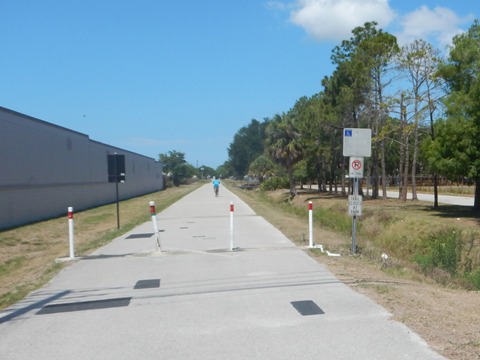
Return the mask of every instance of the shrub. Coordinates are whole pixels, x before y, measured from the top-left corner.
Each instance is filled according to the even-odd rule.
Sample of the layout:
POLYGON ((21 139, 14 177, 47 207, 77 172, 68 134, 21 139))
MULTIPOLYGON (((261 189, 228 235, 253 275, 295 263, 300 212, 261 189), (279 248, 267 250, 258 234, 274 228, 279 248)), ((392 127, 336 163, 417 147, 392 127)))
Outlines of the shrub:
POLYGON ((279 189, 289 189, 290 185, 288 179, 285 177, 281 177, 273 176, 264 181, 260 186, 260 189, 266 191, 271 191, 279 189))
MULTIPOLYGON (((321 226, 330 230, 337 231, 343 234, 347 234, 351 232, 352 228, 352 220, 345 209, 331 208, 317 206, 316 211, 314 215, 314 219, 320 222, 321 226)), ((362 224, 357 222, 357 228, 360 232, 362 224)))
POLYGON ((424 247, 424 252, 415 255, 414 259, 420 266, 423 272, 431 274, 436 268, 442 269, 452 275, 456 275, 461 258, 461 254, 463 245, 461 237, 458 232, 451 230, 442 230, 438 232, 430 234, 423 243, 424 247))
POLYGON ((466 275, 467 280, 476 290, 480 290, 480 269, 478 269, 474 272, 470 273, 466 275))

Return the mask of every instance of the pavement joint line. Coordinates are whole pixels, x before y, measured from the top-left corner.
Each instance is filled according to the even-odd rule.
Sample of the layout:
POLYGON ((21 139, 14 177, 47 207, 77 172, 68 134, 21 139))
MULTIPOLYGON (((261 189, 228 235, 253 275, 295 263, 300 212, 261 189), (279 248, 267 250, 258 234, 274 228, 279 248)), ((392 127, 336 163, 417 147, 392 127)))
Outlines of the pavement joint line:
MULTIPOLYGON (((260 247, 256 248, 250 247, 251 248, 235 247, 234 249, 224 248, 218 248, 205 250, 183 249, 177 249, 173 248, 160 250, 154 250, 145 252, 118 254, 102 254, 81 256, 77 256, 73 258, 66 257, 54 259, 56 263, 60 263, 73 261, 90 260, 127 257, 131 256, 136 257, 144 257, 164 255, 172 255, 193 253, 202 254, 218 254, 240 252, 269 251, 279 251, 299 249, 306 250, 310 248, 308 247, 280 246, 282 247, 260 247)), ((201 238, 198 236, 192 236, 195 238, 201 238)), ((200 237, 204 239, 205 235, 200 237)))
POLYGON ((255 290, 264 290, 282 288, 307 287, 323 285, 334 285, 343 284, 342 282, 336 279, 325 279, 325 280, 293 282, 281 282, 268 284, 258 285, 253 284, 249 285, 224 287, 215 289, 215 285, 207 289, 203 289, 180 292, 170 292, 168 287, 153 293, 151 291, 144 295, 140 295, 132 296, 132 301, 144 299, 162 298, 177 297, 209 294, 220 293, 239 292, 255 290))

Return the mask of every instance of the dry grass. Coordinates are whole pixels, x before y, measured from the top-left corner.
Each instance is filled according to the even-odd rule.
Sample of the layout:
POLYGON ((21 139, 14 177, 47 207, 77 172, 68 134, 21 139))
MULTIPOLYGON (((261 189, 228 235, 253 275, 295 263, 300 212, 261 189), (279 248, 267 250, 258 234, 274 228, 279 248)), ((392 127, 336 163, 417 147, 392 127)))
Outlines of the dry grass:
MULTIPOLYGON (((0 231, 0 310, 20 300, 30 292, 40 287, 53 277, 64 265, 55 263, 55 259, 69 256, 68 223, 66 216, 61 218, 54 219, 12 229, 0 231)), ((185 195, 198 187, 200 183, 191 185, 173 188, 120 202, 120 229, 117 229, 117 223, 116 204, 107 205, 74 214, 75 228, 75 255, 81 256, 89 253, 136 226, 150 219, 149 201, 155 201, 157 212, 167 207, 185 195)))
MULTIPOLYGON (((362 229, 359 238, 360 254, 351 255, 351 233, 341 231, 337 233, 327 229, 318 221, 314 223, 314 237, 316 242, 332 252, 342 253, 342 257, 329 257, 317 250, 305 250, 313 257, 332 271, 335 276, 355 290, 366 295, 387 309, 395 320, 402 322, 418 334, 435 350, 449 359, 458 360, 478 360, 480 356, 480 292, 464 290, 455 285, 443 286, 418 272, 410 262, 390 257, 387 263, 382 262, 380 255, 384 249, 377 247, 378 236, 385 237, 384 243, 391 245, 387 238, 393 238, 397 246, 402 247, 401 241, 410 247, 409 241, 415 241, 415 234, 425 233, 431 228, 458 226, 467 231, 478 232, 478 215, 473 214, 467 209, 447 206, 438 211, 433 211, 430 204, 415 202, 404 203, 394 200, 386 201, 367 201, 363 204, 367 214, 360 220, 362 229)), ((296 216, 287 206, 267 206, 268 202, 281 203, 286 196, 284 191, 271 192, 268 197, 252 191, 241 191, 232 186, 231 189, 258 213, 278 228, 290 239, 299 245, 308 245, 308 219, 306 210, 303 217, 296 216)), ((292 203, 306 209, 308 201, 312 201, 314 205, 314 212, 320 209, 340 209, 347 213, 347 199, 318 194, 300 192, 292 203)))

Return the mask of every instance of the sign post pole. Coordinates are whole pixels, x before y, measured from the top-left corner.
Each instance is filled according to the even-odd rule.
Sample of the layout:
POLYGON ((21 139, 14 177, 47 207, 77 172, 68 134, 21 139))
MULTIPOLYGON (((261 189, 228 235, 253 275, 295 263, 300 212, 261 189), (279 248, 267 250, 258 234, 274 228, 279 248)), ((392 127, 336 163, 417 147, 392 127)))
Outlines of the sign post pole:
POLYGON ((125 155, 118 155, 116 152, 112 155, 107 155, 108 172, 108 176, 109 182, 115 182, 116 203, 117 215, 117 228, 120 229, 120 225, 119 202, 119 189, 118 184, 119 182, 124 183, 125 181, 125 155))
POLYGON ((120 229, 120 218, 119 201, 119 192, 118 181, 115 182, 116 196, 116 204, 117 222, 117 229, 120 229))
POLYGON ((349 179, 353 179, 353 194, 349 196, 349 213, 352 217, 352 253, 355 254, 357 246, 356 232, 357 222, 357 216, 361 216, 362 212, 362 196, 359 195, 359 179, 363 178, 364 174, 364 157, 371 157, 371 129, 345 128, 343 131, 343 156, 349 156, 349 179))
MULTIPOLYGON (((356 233, 357 217, 354 213, 353 217, 352 226, 352 253, 355 254, 356 252, 356 233)), ((358 188, 358 178, 354 178, 353 181, 353 194, 354 196, 358 196, 359 189, 358 188)))
POLYGON ((349 197, 349 214, 352 215, 352 253, 355 254, 356 252, 356 236, 357 220, 357 216, 361 215, 362 207, 362 198, 359 194, 359 178, 363 178, 363 167, 364 159, 361 157, 350 157, 350 166, 349 175, 353 180, 353 195, 349 197))

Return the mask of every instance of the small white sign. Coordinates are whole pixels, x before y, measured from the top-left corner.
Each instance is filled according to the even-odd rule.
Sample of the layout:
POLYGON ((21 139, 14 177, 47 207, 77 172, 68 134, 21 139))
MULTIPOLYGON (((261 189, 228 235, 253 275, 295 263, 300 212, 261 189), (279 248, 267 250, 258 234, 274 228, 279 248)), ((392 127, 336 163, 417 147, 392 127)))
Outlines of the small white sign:
POLYGON ((349 205, 362 205, 363 198, 362 195, 349 195, 348 197, 349 205))
POLYGON ((362 214, 362 196, 360 195, 349 195, 348 199, 349 201, 349 215, 352 216, 361 216, 362 214))
POLYGON ((349 160, 349 177, 352 178, 363 178, 364 176, 364 158, 362 157, 350 157, 349 160))
POLYGON ((371 157, 371 129, 351 128, 345 128, 343 131, 343 156, 371 157))

